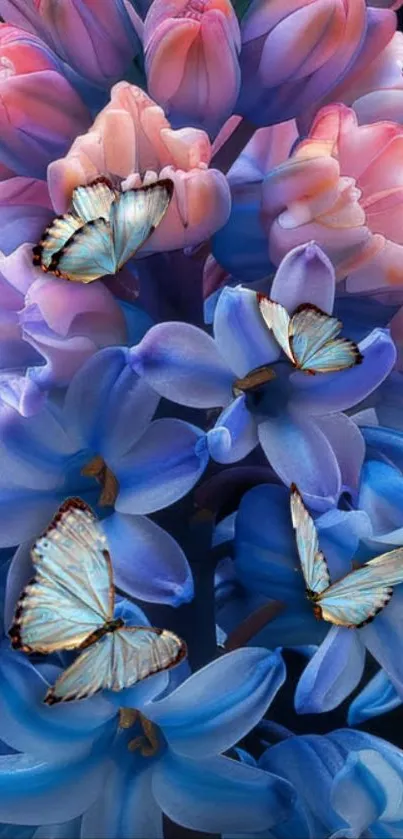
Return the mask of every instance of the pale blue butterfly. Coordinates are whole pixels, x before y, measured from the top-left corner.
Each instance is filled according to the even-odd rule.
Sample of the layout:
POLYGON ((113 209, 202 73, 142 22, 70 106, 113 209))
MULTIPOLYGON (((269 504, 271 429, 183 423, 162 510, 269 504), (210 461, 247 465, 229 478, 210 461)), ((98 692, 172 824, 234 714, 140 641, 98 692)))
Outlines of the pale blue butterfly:
POLYGON ((316 527, 304 504, 296 486, 291 486, 291 516, 296 535, 296 541, 308 598, 313 604, 315 616, 333 624, 353 628, 359 628, 372 620, 375 616, 389 601, 393 593, 393 586, 403 582, 403 548, 398 548, 371 560, 333 584, 330 583, 330 577, 325 557, 320 549, 316 527))
POLYGON ((342 323, 336 318, 330 316, 312 304, 303 304, 299 306, 291 317, 282 305, 258 293, 258 303, 260 311, 266 324, 273 333, 278 344, 296 368, 310 374, 335 372, 347 369, 361 362, 362 356, 357 345, 348 339, 337 337, 342 329, 342 323))
POLYGON ((118 691, 131 686, 152 674, 176 666, 186 655, 186 644, 172 632, 151 627, 126 627, 122 618, 114 619, 114 589, 112 567, 105 537, 98 521, 89 507, 80 498, 67 500, 61 507, 43 536, 34 543, 31 555, 35 570, 34 580, 25 588, 18 605, 13 625, 9 632, 13 647, 28 653, 50 653, 61 650, 84 650, 56 681, 45 697, 47 703, 86 698, 103 689, 118 691))
POLYGON ((163 219, 173 194, 173 181, 166 179, 123 192, 115 188, 109 180, 102 176, 86 186, 77 187, 72 194, 72 212, 56 218, 45 231, 39 245, 33 249, 34 263, 45 271, 75 282, 89 283, 103 276, 114 274, 139 250, 163 219))

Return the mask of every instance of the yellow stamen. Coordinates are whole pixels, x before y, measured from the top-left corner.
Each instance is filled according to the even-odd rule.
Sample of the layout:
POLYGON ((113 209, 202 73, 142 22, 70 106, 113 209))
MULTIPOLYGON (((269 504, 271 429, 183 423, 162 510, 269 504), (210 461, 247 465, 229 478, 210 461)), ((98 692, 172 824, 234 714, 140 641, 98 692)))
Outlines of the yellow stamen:
POLYGON ((99 506, 114 506, 117 497, 119 492, 119 484, 116 477, 106 464, 102 456, 97 455, 80 471, 83 476, 95 478, 100 484, 102 488, 101 494, 98 502, 99 506))

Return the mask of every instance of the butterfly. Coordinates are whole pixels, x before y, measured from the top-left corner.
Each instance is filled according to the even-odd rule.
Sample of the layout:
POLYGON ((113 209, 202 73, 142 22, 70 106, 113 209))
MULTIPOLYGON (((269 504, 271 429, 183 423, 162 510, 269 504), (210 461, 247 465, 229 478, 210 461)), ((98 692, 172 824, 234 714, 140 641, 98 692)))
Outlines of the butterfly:
POLYGON ((33 262, 45 271, 75 282, 88 283, 106 275, 115 274, 132 257, 151 235, 162 220, 169 206, 173 192, 173 182, 168 179, 160 180, 148 185, 122 192, 115 188, 110 180, 101 176, 88 185, 76 187, 72 195, 72 212, 56 217, 46 229, 39 244, 33 250, 33 262))
POLYGON ((403 548, 396 549, 372 559, 331 585, 327 563, 324 555, 320 549, 315 525, 304 504, 294 483, 291 487, 291 511, 292 523, 296 533, 296 542, 308 598, 312 602, 315 616, 336 625, 352 628, 359 628, 370 622, 387 604, 393 593, 393 586, 403 582, 403 548))
POLYGON ((146 626, 126 626, 122 618, 114 618, 114 606, 115 594, 111 561, 105 537, 99 522, 85 502, 78 498, 71 498, 62 505, 42 537, 34 544, 31 555, 35 570, 35 577, 22 593, 9 634, 13 648, 29 653, 51 653, 61 650, 83 650, 71 666, 66 669, 46 695, 45 702, 51 704, 62 701, 86 698, 103 689, 118 691, 131 686, 152 674, 173 667, 182 661, 187 652, 185 643, 171 632, 146 626))
POLYGON ((273 331, 275 339, 285 354, 296 368, 310 374, 335 372, 347 369, 361 363, 363 358, 356 343, 348 339, 337 337, 342 329, 342 323, 336 318, 330 316, 312 304, 307 303, 299 306, 291 317, 283 306, 258 292, 258 305, 266 325, 273 331))

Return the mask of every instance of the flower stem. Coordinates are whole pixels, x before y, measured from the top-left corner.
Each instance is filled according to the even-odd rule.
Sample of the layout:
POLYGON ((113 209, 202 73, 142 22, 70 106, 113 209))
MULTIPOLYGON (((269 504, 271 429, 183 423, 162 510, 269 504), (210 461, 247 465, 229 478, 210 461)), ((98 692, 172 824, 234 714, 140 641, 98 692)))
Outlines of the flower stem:
POLYGON ((230 169, 254 134, 257 129, 255 125, 250 122, 245 118, 243 118, 229 137, 218 150, 212 159, 211 166, 227 174, 230 169))

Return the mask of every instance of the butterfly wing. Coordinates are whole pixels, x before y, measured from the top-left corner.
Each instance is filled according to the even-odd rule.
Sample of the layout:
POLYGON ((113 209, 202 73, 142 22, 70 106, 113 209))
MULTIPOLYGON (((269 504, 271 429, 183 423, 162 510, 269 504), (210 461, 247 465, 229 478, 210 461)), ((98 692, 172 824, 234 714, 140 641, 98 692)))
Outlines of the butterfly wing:
POLYGON ((69 499, 62 506, 45 533, 35 544, 32 550, 32 558, 35 568, 35 577, 22 593, 14 621, 9 633, 14 647, 29 652, 51 653, 56 650, 77 648, 93 632, 113 617, 114 595, 111 564, 105 537, 98 522, 89 507, 80 499, 69 499))
POLYGON ((65 215, 56 217, 44 232, 40 242, 33 250, 33 264, 39 266, 46 272, 51 270, 50 265, 55 255, 62 250, 68 241, 84 224, 83 220, 69 213, 65 215))
POLYGON ((125 627, 107 635, 79 655, 75 662, 61 675, 47 695, 45 700, 49 705, 57 702, 87 698, 103 688, 117 691, 127 688, 155 673, 173 667, 182 661, 186 654, 186 646, 177 636, 170 632, 149 627, 125 627))
POLYGON ((264 295, 258 293, 258 304, 260 311, 267 326, 272 331, 277 342, 283 351, 292 362, 294 360, 289 340, 289 335, 290 319, 287 310, 280 304, 273 301, 264 295))
POLYGON ((341 322, 336 318, 331 317, 311 304, 304 304, 299 307, 291 318, 289 332, 289 339, 291 350, 295 365, 300 369, 312 373, 318 373, 335 372, 349 368, 361 362, 362 358, 357 345, 348 339, 337 337, 342 327, 341 322))
POLYGON ((321 596, 318 601, 322 611, 322 618, 333 623, 350 627, 360 627, 369 621, 386 605, 393 593, 392 586, 403 583, 403 548, 399 548, 375 558, 329 587, 321 596))
POLYGON ((85 223, 100 218, 109 221, 111 204, 119 194, 113 188, 111 182, 106 178, 100 177, 88 185, 78 187, 73 191, 72 200, 72 204, 75 212, 85 223))
POLYGON ((318 594, 327 589, 330 583, 330 577, 325 557, 319 548, 318 536, 314 522, 309 514, 295 485, 292 485, 290 502, 292 522, 296 535, 296 540, 298 552, 307 589, 311 592, 318 594))
POLYGON ((101 218, 86 223, 78 230, 74 234, 63 248, 54 255, 48 269, 57 275, 75 282, 88 283, 106 275, 114 274, 117 270, 110 224, 101 218))
POLYGON ((136 252, 145 242, 160 223, 168 208, 173 192, 173 183, 169 180, 162 180, 149 185, 121 193, 111 208, 111 223, 113 231, 113 239, 118 267, 121 268, 136 252))

